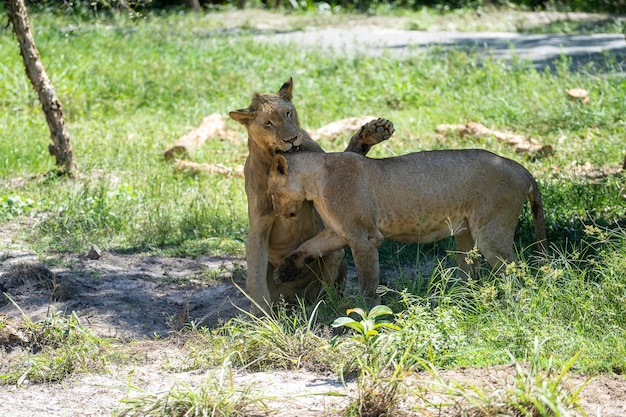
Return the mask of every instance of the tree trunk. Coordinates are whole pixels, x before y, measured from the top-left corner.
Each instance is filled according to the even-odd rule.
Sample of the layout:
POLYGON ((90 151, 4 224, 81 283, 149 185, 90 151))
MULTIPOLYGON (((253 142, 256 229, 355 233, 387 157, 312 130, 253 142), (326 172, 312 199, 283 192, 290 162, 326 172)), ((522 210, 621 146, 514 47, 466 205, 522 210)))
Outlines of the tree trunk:
POLYGON ((197 12, 201 11, 201 8, 199 0, 185 0, 186 5, 195 12, 197 12))
POLYGON ((61 104, 58 99, 53 86, 46 73, 38 52, 30 26, 26 8, 23 0, 5 0, 9 21, 18 40, 27 75, 39 97, 51 135, 52 143, 49 147, 49 151, 55 158, 61 174, 71 175, 76 168, 76 164, 68 132, 66 128, 61 104))

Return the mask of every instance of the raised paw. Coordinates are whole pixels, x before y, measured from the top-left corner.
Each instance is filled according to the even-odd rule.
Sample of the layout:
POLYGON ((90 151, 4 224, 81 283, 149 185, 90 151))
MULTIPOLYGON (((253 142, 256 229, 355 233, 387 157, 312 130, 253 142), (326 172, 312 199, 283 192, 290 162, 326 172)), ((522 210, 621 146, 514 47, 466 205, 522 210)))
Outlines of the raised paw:
POLYGON ((363 141, 371 144, 372 145, 379 143, 388 139, 392 136, 395 130, 392 122, 383 118, 379 118, 369 122, 362 126, 357 135, 361 135, 363 141))
POLYGON ((395 131, 392 121, 382 118, 378 118, 363 125, 356 134, 352 136, 346 151, 358 153, 364 155, 368 153, 371 147, 390 138, 395 131))

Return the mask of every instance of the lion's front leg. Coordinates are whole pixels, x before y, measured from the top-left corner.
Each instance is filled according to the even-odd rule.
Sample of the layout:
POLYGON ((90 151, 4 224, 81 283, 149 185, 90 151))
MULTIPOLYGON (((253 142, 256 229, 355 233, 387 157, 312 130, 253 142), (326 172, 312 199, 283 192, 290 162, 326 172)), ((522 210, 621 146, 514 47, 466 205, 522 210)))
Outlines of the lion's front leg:
POLYGON ((367 123, 362 126, 357 133, 353 135, 347 147, 344 152, 352 152, 366 155, 373 146, 390 138, 395 131, 392 122, 386 119, 378 118, 367 123))
POLYGON ((279 282, 289 282, 294 280, 309 263, 329 253, 343 248, 347 245, 346 240, 330 229, 325 229, 317 235, 305 242, 296 249, 286 256, 283 262, 275 272, 275 280, 279 282))
POLYGON ((248 294, 254 302, 252 308, 253 313, 260 313, 259 308, 264 309, 272 303, 270 291, 268 287, 267 280, 269 253, 269 237, 273 220, 273 216, 261 216, 257 218, 250 218, 250 227, 246 243, 246 252, 247 274, 246 287, 248 294))
POLYGON ((358 245, 351 248, 354 261, 356 267, 360 292, 370 307, 380 304, 380 296, 375 293, 378 286, 380 273, 379 266, 379 257, 378 246, 374 245, 358 245))

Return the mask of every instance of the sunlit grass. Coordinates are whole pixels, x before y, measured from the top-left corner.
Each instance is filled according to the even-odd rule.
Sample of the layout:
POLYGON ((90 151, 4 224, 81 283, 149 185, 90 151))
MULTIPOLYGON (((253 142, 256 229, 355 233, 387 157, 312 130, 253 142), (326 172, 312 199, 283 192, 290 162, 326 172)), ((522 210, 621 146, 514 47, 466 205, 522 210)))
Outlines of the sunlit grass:
MULTIPOLYGON (((81 175, 72 187, 56 181, 28 181, 28 187, 3 191, 2 198, 15 194, 38 201, 42 210, 56 211, 76 200, 76 189, 101 188, 121 197, 111 210, 130 210, 135 224, 181 223, 185 207, 199 203, 201 210, 213 210, 205 204, 216 199, 230 203, 236 235, 245 225, 245 205, 240 178, 183 178, 161 159, 165 147, 199 123, 205 115, 247 106, 252 91, 275 91, 288 76, 295 77, 295 99, 304 127, 314 128, 343 117, 370 114, 394 120, 397 132, 393 139, 372 150, 372 156, 386 156, 424 149, 458 147, 484 147, 523 162, 545 186, 548 224, 560 230, 564 224, 591 213, 609 222, 623 214, 619 181, 610 180, 594 185, 568 175, 572 163, 617 164, 622 160, 621 138, 626 128, 621 116, 625 111, 626 82, 621 78, 589 68, 571 73, 567 59, 550 71, 539 72, 520 61, 511 68, 498 61, 482 61, 474 53, 434 51, 401 61, 386 57, 377 58, 324 56, 293 46, 286 48, 256 42, 246 34, 199 33, 186 26, 202 26, 205 18, 175 15, 132 21, 125 19, 84 22, 34 15, 38 46, 65 110, 81 175), (433 131, 439 123, 462 123, 471 119, 491 127, 531 136, 558 149, 554 157, 533 162, 515 154, 504 144, 484 139, 451 137, 444 141, 433 131), (578 86, 590 90, 592 102, 586 106, 568 100, 563 90, 578 86), (579 189, 590 203, 560 191, 563 179, 579 189), (599 188, 589 195, 589 188, 599 188)), ((19 54, 10 36, 3 36, 3 77, 9 87, 0 96, 3 110, 0 122, 5 139, 0 145, 0 176, 5 179, 30 176, 51 170, 53 161, 47 154, 48 133, 38 105, 20 67, 19 54)), ((245 145, 215 141, 191 157, 200 162, 221 163, 232 167, 242 164, 246 152, 245 145)), ((97 232, 105 239, 125 242, 135 234, 132 225, 113 226, 97 232)), ((158 225, 148 245, 170 244, 158 235, 158 225)), ((342 144, 327 144, 329 150, 340 150, 342 144)), ((229 128, 244 132, 229 120, 229 128)))
POLYGON ((164 416, 192 416, 231 417, 250 415, 250 413, 266 412, 268 408, 264 403, 271 397, 262 393, 257 392, 250 386, 240 389, 234 385, 232 371, 227 361, 216 373, 208 376, 205 382, 197 387, 193 387, 183 383, 179 386, 175 386, 165 393, 156 393, 146 392, 130 384, 128 391, 128 398, 123 399, 121 408, 112 414, 117 417, 164 416))

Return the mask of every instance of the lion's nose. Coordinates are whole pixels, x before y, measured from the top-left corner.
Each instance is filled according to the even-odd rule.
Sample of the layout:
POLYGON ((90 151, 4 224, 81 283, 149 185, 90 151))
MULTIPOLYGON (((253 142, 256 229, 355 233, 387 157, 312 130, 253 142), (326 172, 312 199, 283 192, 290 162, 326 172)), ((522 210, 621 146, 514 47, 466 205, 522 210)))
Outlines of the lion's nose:
POLYGON ((292 144, 298 139, 299 135, 296 135, 289 139, 286 139, 285 142, 292 143, 292 144))

